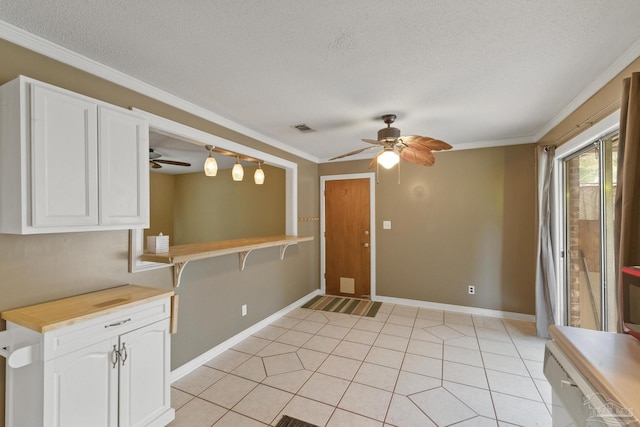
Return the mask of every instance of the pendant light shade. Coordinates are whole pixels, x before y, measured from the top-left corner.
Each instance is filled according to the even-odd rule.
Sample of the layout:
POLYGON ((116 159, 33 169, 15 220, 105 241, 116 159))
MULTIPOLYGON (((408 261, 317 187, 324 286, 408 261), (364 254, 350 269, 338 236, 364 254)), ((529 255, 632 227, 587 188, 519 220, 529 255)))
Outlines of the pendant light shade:
POLYGON ((242 181, 244 176, 244 171, 242 166, 239 162, 239 158, 237 158, 235 163, 232 169, 232 179, 235 181, 242 181))
POLYGON ((209 155, 206 160, 204 164, 204 171, 206 176, 215 176, 217 175, 218 167, 216 159, 213 157, 212 153, 213 147, 211 146, 206 146, 206 147, 209 151, 209 155))
POLYGON ((385 149, 385 151, 378 157, 377 162, 385 168, 389 169, 396 165, 399 161, 399 157, 397 153, 390 149, 385 149))
POLYGON ((261 168, 260 163, 258 163, 258 167, 255 172, 254 175, 254 180, 255 184, 260 185, 264 184, 265 176, 264 172, 261 168))

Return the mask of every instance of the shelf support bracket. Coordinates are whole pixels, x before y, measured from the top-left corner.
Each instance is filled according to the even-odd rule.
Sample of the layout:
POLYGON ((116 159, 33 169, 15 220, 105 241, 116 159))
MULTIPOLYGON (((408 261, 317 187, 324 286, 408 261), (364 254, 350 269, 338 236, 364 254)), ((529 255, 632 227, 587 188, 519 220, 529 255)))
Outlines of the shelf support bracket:
POLYGON ((283 261, 285 254, 286 251, 289 246, 296 244, 295 242, 293 243, 288 243, 280 245, 280 260, 283 261))
POLYGON ((240 270, 243 271, 245 268, 246 259, 248 256, 252 251, 253 250, 247 250, 245 251, 241 251, 238 253, 239 255, 240 270))
POLYGON ((185 261, 183 262, 178 262, 174 263, 174 268, 173 272, 174 274, 174 278, 173 283, 174 287, 178 287, 180 286, 181 276, 184 268, 187 264, 190 261, 185 261))

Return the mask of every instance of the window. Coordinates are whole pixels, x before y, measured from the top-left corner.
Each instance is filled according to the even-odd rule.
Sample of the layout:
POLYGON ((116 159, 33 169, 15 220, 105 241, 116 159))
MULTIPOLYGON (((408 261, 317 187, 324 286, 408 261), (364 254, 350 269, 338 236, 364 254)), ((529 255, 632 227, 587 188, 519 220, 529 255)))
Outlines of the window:
POLYGON ((557 246, 558 297, 559 321, 565 325, 597 330, 615 330, 615 270, 613 244, 614 199, 616 182, 618 141, 617 119, 618 114, 610 116, 615 125, 605 126, 608 122, 600 126, 599 134, 582 137, 582 143, 569 142, 556 151, 556 203, 558 207, 555 211, 557 246))

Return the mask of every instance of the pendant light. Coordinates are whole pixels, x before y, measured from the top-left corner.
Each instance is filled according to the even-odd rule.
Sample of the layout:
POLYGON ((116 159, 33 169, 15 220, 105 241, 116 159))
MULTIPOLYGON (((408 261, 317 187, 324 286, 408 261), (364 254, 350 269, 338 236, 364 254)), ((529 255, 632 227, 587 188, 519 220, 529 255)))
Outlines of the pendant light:
POLYGON ((385 168, 389 169, 398 164, 399 158, 398 154, 394 152, 392 148, 385 148, 384 152, 378 157, 377 162, 385 168))
POLYGON ((264 172, 261 168, 261 162, 258 162, 258 167, 255 172, 254 175, 254 180, 255 184, 260 185, 264 184, 265 176, 264 172))
POLYGON ((239 162, 239 157, 236 158, 236 162, 234 165, 232 169, 232 179, 235 181, 242 181, 244 176, 244 171, 242 166, 239 162))
POLYGON ((209 155, 206 160, 204 164, 204 171, 206 176, 215 176, 217 175, 218 167, 216 159, 214 158, 212 154, 214 146, 213 148, 211 145, 206 145, 205 148, 209 151, 209 155))

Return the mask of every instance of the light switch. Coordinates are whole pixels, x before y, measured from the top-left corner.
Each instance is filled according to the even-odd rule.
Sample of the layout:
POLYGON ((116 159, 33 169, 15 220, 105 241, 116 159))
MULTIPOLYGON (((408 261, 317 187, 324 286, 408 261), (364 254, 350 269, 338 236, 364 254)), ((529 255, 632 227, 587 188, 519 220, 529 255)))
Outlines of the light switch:
POLYGON ((387 220, 386 220, 384 221, 383 222, 383 229, 387 230, 391 229, 391 221, 387 220))

